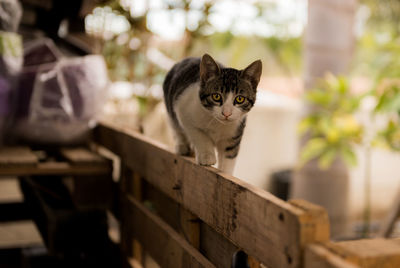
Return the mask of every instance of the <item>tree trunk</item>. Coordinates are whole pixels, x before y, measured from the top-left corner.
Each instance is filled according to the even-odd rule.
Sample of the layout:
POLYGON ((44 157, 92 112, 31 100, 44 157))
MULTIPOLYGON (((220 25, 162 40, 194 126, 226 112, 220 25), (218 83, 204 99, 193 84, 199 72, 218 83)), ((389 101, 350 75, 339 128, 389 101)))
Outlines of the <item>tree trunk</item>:
MULTIPOLYGON (((335 74, 343 74, 347 72, 352 58, 355 37, 353 30, 354 20, 357 4, 357 0, 309 0, 308 7, 308 23, 305 36, 305 88, 310 89, 321 78, 328 72, 335 74)), ((316 161, 312 161, 299 170, 294 173, 294 178, 291 191, 291 198, 298 198, 305 199, 314 203, 319 204, 327 209, 331 222, 331 229, 332 237, 336 238, 345 235, 347 223, 348 179, 348 170, 344 163, 338 158, 333 165, 327 170, 320 170, 316 161)))

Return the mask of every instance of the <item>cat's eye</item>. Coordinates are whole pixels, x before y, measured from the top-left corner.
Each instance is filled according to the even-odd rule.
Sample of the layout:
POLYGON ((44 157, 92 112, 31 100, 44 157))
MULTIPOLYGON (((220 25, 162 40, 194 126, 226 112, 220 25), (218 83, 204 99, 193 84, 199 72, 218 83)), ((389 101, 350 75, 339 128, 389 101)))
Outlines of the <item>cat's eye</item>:
POLYGON ((221 101, 221 95, 217 93, 213 93, 215 94, 212 94, 212 98, 213 100, 218 102, 221 101))
POLYGON ((238 95, 240 96, 236 96, 235 101, 237 104, 240 104, 244 102, 245 101, 245 97, 238 95))

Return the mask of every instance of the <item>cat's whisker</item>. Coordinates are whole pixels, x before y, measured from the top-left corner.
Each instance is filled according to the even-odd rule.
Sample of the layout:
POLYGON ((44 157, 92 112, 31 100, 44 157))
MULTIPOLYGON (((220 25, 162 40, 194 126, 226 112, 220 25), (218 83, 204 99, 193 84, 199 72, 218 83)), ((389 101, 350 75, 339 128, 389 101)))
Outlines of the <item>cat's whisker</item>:
POLYGON ((226 125, 230 123, 228 122, 224 122, 224 121, 219 119, 215 117, 213 118, 215 119, 222 124, 226 125))

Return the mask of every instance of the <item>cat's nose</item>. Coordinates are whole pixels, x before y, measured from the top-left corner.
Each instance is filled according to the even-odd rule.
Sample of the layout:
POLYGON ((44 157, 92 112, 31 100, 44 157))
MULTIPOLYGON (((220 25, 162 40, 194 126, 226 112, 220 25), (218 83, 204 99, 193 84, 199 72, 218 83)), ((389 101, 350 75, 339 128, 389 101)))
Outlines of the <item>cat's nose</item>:
POLYGON ((222 114, 227 118, 232 115, 232 112, 230 111, 222 111, 222 114))

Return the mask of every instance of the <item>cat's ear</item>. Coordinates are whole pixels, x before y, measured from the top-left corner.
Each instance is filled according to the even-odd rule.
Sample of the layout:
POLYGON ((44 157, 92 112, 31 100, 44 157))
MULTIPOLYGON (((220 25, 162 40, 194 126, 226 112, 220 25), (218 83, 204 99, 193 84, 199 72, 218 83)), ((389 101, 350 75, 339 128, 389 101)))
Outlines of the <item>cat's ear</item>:
POLYGON ((202 81, 206 82, 212 78, 218 76, 220 73, 220 69, 218 65, 210 55, 206 54, 204 54, 201 59, 200 68, 200 77, 202 81))
POLYGON ((244 79, 248 80, 251 84, 253 89, 256 90, 257 87, 260 80, 261 75, 262 71, 262 64, 261 60, 257 60, 241 71, 241 77, 244 79))

